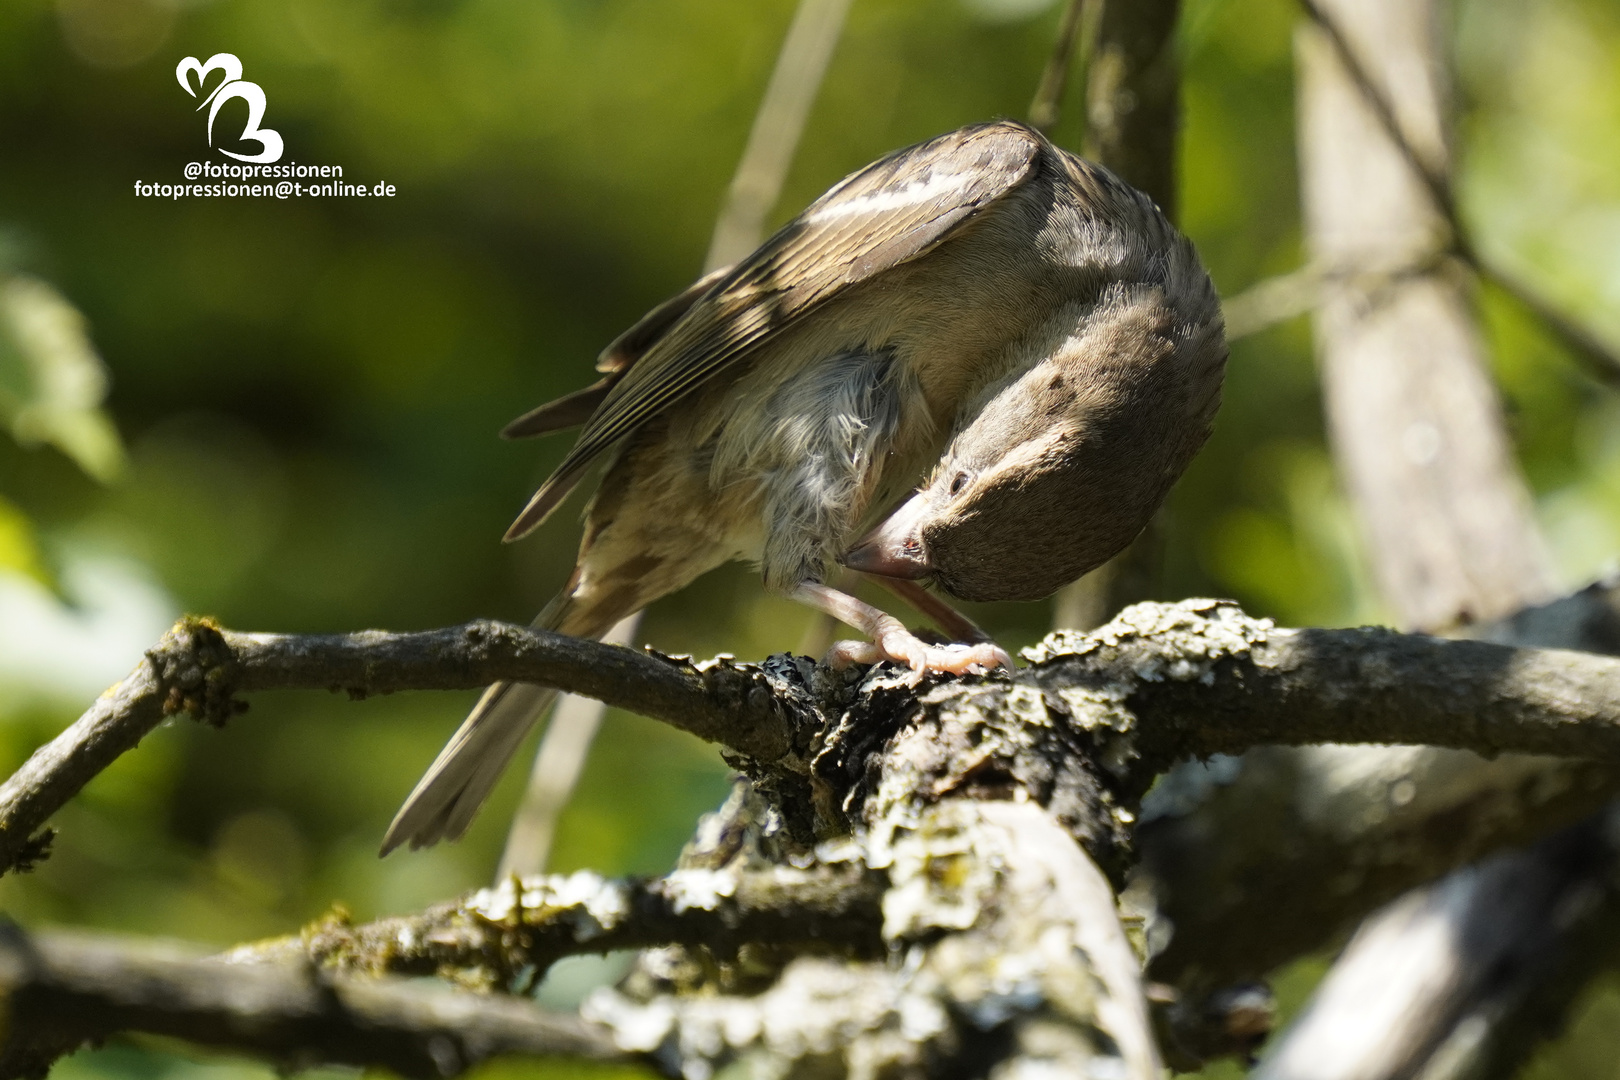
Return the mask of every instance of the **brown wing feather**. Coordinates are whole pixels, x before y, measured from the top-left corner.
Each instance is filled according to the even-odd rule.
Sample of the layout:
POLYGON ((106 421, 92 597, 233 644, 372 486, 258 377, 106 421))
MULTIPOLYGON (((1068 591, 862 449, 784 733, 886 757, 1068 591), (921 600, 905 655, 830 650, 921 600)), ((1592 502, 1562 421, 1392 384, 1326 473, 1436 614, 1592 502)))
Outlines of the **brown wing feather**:
POLYGON ((502 438, 513 439, 535 437, 584 425, 605 399, 614 385, 640 358, 702 295, 732 269, 728 266, 707 274, 678 294, 659 304, 611 342, 599 355, 595 368, 606 376, 587 387, 536 407, 506 425, 501 432, 502 438))
POLYGON ((620 376, 566 458, 535 495, 506 535, 513 540, 536 527, 583 475, 592 460, 641 424, 848 287, 924 254, 1027 179, 1045 142, 1036 132, 1020 124, 1005 121, 966 127, 896 152, 851 175, 800 214, 709 289, 620 376))
POLYGON ((687 313, 702 296, 733 270, 734 266, 726 266, 706 274, 681 292, 659 304, 616 338, 602 351, 596 365, 598 371, 621 374, 634 365, 665 332, 687 313))
POLYGON ((541 405, 508 423, 500 432, 502 438, 515 439, 535 437, 584 425, 604 401, 612 387, 618 381, 616 373, 601 379, 587 387, 541 405))

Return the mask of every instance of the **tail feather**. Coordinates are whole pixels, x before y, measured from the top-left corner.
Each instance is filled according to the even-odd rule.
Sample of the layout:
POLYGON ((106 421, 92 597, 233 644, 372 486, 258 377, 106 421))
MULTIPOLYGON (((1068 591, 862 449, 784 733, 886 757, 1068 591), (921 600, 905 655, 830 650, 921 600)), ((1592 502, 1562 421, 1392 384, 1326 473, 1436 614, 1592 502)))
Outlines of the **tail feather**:
POLYGON ((520 539, 538 527, 572 491, 586 473, 590 462, 570 466, 566 461, 539 488, 503 537, 504 542, 510 542, 520 539))
MULTIPOLYGON (((544 716, 559 692, 533 684, 502 682, 489 687, 402 805, 385 835, 380 854, 385 855, 403 844, 418 849, 462 837, 526 736, 544 716)), ((571 587, 549 604, 534 621, 534 626, 595 638, 604 635, 623 613, 615 611, 584 611, 570 599, 571 587)))
POLYGON ((528 684, 502 682, 490 686, 458 730, 420 780, 391 823, 380 850, 384 856, 405 842, 414 850, 462 836, 498 782, 518 748, 558 695, 554 689, 528 684))

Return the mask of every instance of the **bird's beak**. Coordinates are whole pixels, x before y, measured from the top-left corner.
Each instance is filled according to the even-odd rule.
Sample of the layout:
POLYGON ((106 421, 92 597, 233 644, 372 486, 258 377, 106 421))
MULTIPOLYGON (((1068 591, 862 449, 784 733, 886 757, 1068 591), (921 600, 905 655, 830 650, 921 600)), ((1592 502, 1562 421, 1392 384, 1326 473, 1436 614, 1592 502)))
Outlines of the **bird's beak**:
POLYGON ((929 576, 934 571, 921 536, 921 525, 926 509, 925 501, 920 496, 914 496, 841 556, 838 562, 855 571, 902 579, 919 579, 929 576))

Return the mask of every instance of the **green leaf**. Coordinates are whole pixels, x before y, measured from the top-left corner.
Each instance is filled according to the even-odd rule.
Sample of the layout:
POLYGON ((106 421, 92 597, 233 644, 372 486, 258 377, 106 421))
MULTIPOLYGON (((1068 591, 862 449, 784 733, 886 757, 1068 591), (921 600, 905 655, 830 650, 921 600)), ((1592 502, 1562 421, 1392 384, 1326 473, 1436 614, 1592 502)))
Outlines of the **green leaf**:
POLYGON ((31 578, 54 592, 58 591, 57 584, 43 557, 33 521, 16 505, 0 495, 0 573, 11 572, 31 578))
POLYGON ((124 467, 124 449, 110 417, 101 408, 109 384, 106 369, 90 342, 84 317, 53 286, 27 275, 0 275, 0 418, 21 446, 53 444, 97 480, 108 483, 124 467))

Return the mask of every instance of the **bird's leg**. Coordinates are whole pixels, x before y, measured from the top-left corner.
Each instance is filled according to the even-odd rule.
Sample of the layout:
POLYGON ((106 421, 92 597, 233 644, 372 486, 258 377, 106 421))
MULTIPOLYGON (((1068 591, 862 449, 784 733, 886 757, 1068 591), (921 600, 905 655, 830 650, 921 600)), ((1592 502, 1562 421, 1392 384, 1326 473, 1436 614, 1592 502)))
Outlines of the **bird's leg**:
POLYGON ((868 635, 871 641, 842 641, 835 643, 827 655, 826 662, 840 668, 855 663, 869 664, 887 660, 908 665, 916 674, 933 671, 961 674, 988 670, 996 666, 1012 666, 1009 655, 993 643, 930 645, 912 634, 894 617, 852 596, 818 583, 806 582, 800 584, 791 595, 797 600, 824 612, 868 635))
POLYGON ((991 637, 966 615, 915 581, 868 573, 868 578, 887 589, 933 622, 951 638, 956 641, 972 643, 993 643, 991 637))

